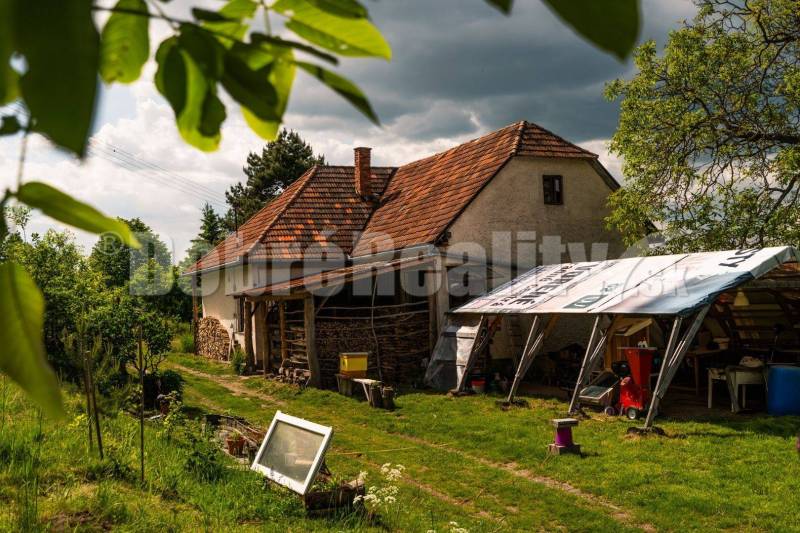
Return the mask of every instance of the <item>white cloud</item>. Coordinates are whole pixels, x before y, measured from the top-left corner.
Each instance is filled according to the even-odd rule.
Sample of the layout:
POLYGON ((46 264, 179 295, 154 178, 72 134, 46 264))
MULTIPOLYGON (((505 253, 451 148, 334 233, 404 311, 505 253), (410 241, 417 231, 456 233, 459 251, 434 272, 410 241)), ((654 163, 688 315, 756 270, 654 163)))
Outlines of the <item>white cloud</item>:
MULTIPOLYGON (((407 6, 388 1, 369 6, 377 25, 387 34, 396 55, 392 63, 363 59, 343 60, 340 72, 356 81, 369 96, 385 124, 376 128, 336 95, 305 74, 298 75, 285 121, 333 164, 351 164, 353 146, 372 146, 375 165, 399 165, 441 151, 521 118, 539 122, 596 153, 611 173, 621 181, 621 161, 607 151, 606 144, 616 122, 615 106, 601 102, 601 83, 631 70, 631 64, 621 65, 585 43, 556 20, 540 3, 518 3, 512 16, 507 18, 487 7, 482 0, 436 0, 435 5, 420 1, 407 6)), ((244 178, 242 169, 249 151, 259 151, 264 142, 249 131, 236 106, 229 106, 220 149, 208 155, 188 146, 179 136, 171 109, 151 84, 156 67, 152 58, 145 67, 141 83, 105 90, 98 116, 102 119, 93 136, 98 147, 83 164, 55 149, 39 136, 30 137, 25 179, 46 181, 112 215, 141 218, 173 245, 179 259, 199 227, 199 211, 205 199, 223 203, 225 189, 244 178), (132 170, 129 158, 158 168, 132 170), (111 146, 126 151, 113 154, 111 146)), ((643 38, 662 37, 677 18, 690 16, 694 9, 690 1, 657 0, 643 4, 645 19, 643 38)), ((15 180, 20 137, 0 138, 0 186, 12 186, 15 180)), ((189 5, 218 6, 217 0, 174 1, 165 7, 172 15, 185 16, 189 5)), ((41 232, 55 223, 37 215, 27 232, 41 232)), ((171 31, 165 24, 153 24, 153 47, 171 31)), ((97 238, 78 231, 78 240, 88 249, 97 238)))

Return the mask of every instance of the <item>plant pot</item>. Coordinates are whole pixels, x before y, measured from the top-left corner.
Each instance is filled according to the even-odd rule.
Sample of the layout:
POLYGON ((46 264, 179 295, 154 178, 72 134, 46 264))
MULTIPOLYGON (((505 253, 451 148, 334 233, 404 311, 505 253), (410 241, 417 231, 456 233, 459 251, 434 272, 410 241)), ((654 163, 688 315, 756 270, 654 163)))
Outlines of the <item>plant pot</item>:
POLYGON ((343 509, 351 509, 354 505, 354 500, 357 495, 365 496, 365 484, 354 481, 329 490, 313 491, 303 496, 303 500, 306 511, 310 514, 318 514, 343 509))

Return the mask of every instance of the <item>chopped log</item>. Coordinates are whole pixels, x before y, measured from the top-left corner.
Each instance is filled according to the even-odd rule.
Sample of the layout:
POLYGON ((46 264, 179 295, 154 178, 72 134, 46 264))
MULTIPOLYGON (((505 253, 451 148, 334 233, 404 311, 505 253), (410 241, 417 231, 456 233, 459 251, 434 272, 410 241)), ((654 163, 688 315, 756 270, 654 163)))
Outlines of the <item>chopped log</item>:
POLYGON ((228 360, 231 347, 231 342, 227 331, 217 319, 213 317, 203 317, 199 322, 197 329, 197 342, 199 355, 212 359, 219 360, 228 360))

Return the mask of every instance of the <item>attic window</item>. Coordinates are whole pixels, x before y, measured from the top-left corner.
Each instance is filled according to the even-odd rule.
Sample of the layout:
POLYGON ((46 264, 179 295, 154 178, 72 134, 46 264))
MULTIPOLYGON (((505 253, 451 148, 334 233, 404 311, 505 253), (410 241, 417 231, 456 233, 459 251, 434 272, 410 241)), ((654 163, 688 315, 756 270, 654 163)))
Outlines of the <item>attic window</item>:
POLYGON ((563 205, 563 177, 560 175, 543 175, 543 193, 544 203, 548 205, 563 205))

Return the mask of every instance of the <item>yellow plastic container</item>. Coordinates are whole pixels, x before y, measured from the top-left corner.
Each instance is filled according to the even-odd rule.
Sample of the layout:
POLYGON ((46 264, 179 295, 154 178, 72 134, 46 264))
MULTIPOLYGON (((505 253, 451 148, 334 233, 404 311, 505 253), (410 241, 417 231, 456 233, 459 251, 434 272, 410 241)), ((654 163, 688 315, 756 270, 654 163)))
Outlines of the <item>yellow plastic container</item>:
POLYGON ((368 352, 347 352, 345 353, 340 353, 340 373, 352 377, 366 377, 367 373, 368 359, 368 352))

